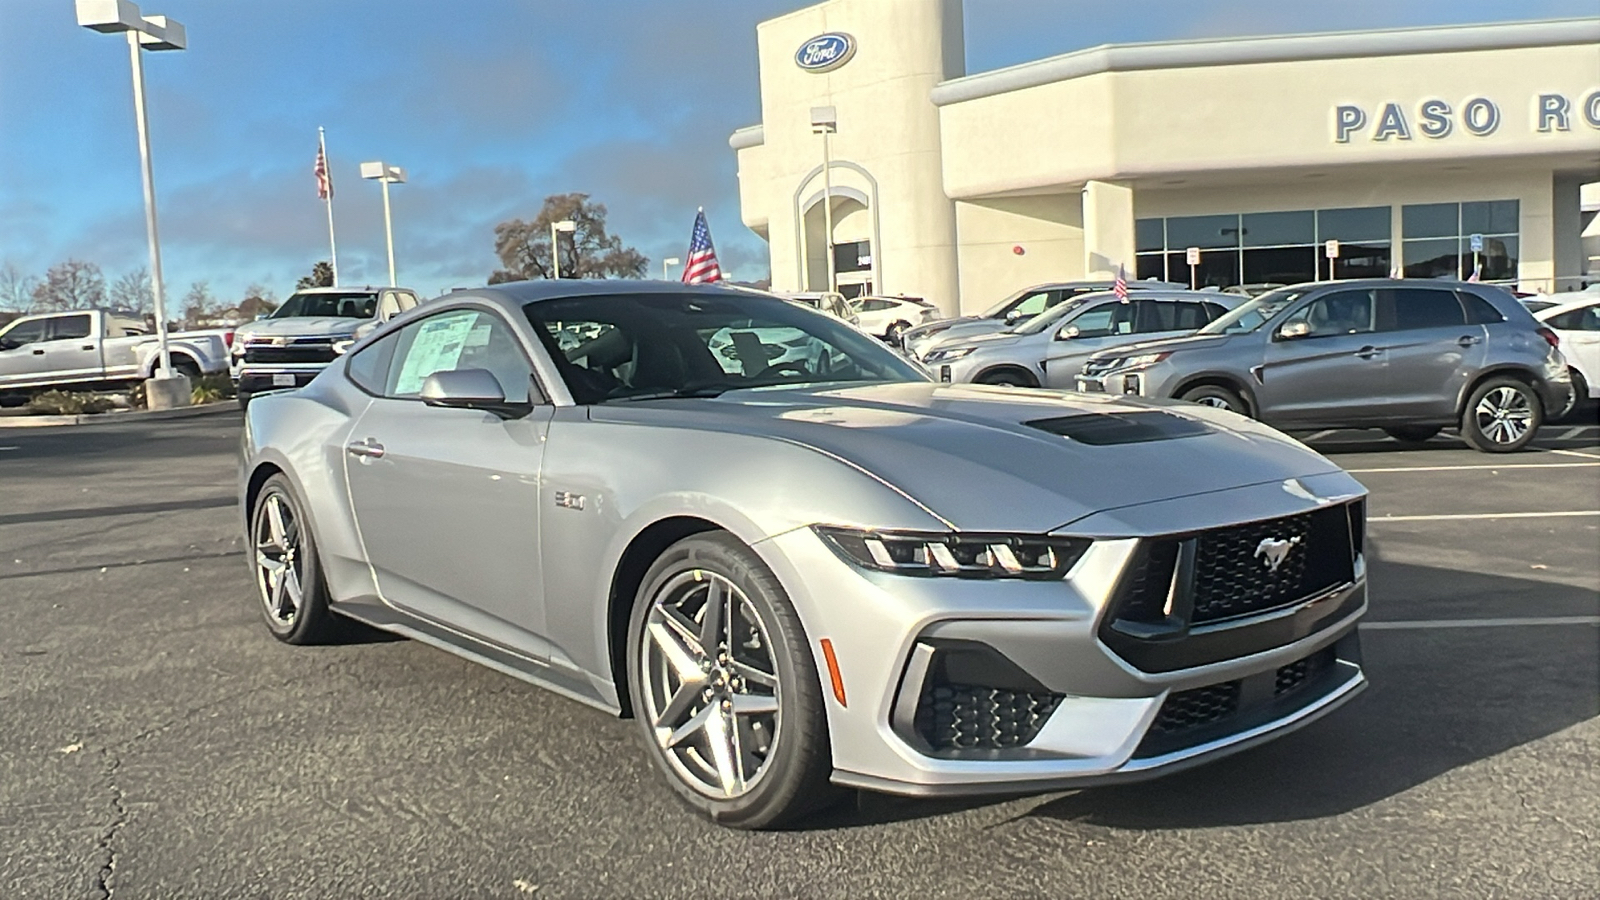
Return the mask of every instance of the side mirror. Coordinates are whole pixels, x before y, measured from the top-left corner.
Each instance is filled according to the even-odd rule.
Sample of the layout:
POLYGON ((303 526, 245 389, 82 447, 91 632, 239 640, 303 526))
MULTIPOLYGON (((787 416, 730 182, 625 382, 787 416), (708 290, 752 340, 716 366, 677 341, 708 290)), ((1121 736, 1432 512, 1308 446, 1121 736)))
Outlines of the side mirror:
POLYGON ((1059 331, 1056 338, 1066 340, 1077 338, 1081 333, 1080 329, 1074 325, 1068 325, 1059 331))
POLYGON ((1300 339, 1310 335, 1311 329, 1309 323, 1303 320, 1295 320, 1284 324, 1274 333, 1274 340, 1284 341, 1300 339))
POLYGON ((1008 324, 1013 324, 1022 317, 1021 311, 1017 309, 1012 309, 1005 314, 1004 321, 1008 324))
POLYGON ((0 351, 7 351, 16 349, 22 345, 14 340, 9 338, 0 338, 0 351))
POLYGON ((506 400, 502 386, 491 373, 483 369, 464 369, 460 370, 434 372, 426 378, 420 390, 420 399, 428 406, 437 407, 481 410, 493 413, 505 419, 522 417, 532 410, 533 404, 528 402, 514 403, 506 400))

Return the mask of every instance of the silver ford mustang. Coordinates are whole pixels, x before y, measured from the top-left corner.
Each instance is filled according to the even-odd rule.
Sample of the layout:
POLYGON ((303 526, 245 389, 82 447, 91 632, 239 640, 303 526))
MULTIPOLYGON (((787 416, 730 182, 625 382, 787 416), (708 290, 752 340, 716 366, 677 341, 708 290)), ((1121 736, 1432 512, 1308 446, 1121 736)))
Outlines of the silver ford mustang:
POLYGON ((931 382, 876 340, 834 319, 755 292, 654 282, 545 282, 456 292, 396 318, 300 390, 258 398, 247 411, 240 493, 261 607, 272 634, 293 645, 337 640, 345 617, 418 639, 636 721, 645 746, 678 796, 719 823, 753 829, 791 822, 845 787, 918 795, 1028 792, 1147 777, 1244 749, 1315 720, 1364 688, 1356 626, 1366 607, 1363 487, 1327 460, 1275 431, 1229 412, 1182 403, 931 382))

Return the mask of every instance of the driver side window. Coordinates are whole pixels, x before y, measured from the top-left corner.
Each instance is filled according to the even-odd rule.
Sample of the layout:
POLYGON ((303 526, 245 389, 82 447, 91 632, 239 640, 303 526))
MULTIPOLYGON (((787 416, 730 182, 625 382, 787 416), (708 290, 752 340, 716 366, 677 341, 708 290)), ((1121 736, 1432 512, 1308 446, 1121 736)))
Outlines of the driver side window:
POLYGON ((1319 297, 1289 316, 1279 328, 1283 334, 1303 337, 1321 337, 1350 334, 1369 333, 1374 331, 1375 304, 1372 290, 1347 290, 1332 293, 1319 297))
POLYGON ((0 349, 15 349, 43 340, 45 331, 46 320, 39 319, 21 322, 0 336, 0 349))
POLYGON ((1114 335, 1131 333, 1133 329, 1133 304, 1113 302, 1093 307, 1077 315, 1064 325, 1058 334, 1058 339, 1107 337, 1114 335))
POLYGON ((412 323, 389 337, 366 347, 351 361, 351 376, 362 383, 358 370, 366 367, 368 362, 362 358, 372 353, 374 363, 382 362, 384 356, 390 356, 381 392, 382 396, 395 399, 416 399, 427 376, 436 372, 482 369, 492 374, 500 385, 507 401, 513 403, 528 402, 532 391, 532 369, 509 325, 491 313, 473 309, 459 309, 446 312, 412 323))

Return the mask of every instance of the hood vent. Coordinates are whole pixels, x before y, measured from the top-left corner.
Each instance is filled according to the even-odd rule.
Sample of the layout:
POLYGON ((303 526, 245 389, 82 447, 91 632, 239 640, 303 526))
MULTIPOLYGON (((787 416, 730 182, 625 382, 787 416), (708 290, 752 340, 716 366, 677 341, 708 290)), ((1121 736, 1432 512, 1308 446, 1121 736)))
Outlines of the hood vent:
POLYGON ((1215 429, 1202 421, 1158 410, 1145 410, 1120 413, 1090 413, 1036 420, 1022 423, 1027 426, 1089 445, 1103 446, 1175 439, 1213 433, 1215 429))

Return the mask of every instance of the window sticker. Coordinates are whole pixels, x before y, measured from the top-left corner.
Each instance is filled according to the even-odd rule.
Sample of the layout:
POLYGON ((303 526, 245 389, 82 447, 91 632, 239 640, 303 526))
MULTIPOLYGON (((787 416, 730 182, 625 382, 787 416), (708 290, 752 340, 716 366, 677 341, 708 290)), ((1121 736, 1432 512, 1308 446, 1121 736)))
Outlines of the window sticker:
POLYGON ((406 357, 394 390, 397 395, 410 395, 419 393, 422 384, 429 375, 439 371, 453 370, 457 365, 463 349, 479 317, 477 312, 456 316, 442 316, 422 323, 406 357))

